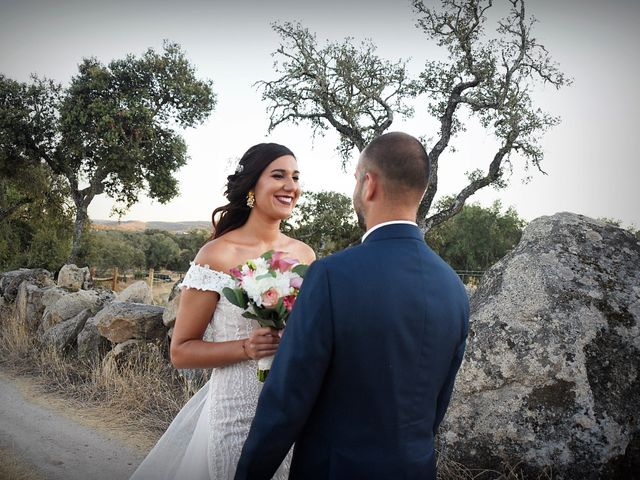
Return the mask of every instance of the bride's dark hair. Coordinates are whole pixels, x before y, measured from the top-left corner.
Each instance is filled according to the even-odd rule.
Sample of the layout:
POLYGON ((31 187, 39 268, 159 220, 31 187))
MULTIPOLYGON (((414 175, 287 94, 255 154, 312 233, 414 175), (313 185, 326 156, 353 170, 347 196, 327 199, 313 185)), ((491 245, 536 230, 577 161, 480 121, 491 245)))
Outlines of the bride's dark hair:
POLYGON ((279 157, 287 155, 295 156, 287 147, 274 143, 261 143, 249 148, 241 158, 235 173, 228 175, 226 189, 224 194, 229 203, 214 210, 212 214, 213 232, 212 239, 218 238, 223 234, 238 228, 245 224, 252 209, 247 206, 247 195, 255 186, 262 173, 268 165, 279 157), (216 216, 220 214, 217 222, 216 216))

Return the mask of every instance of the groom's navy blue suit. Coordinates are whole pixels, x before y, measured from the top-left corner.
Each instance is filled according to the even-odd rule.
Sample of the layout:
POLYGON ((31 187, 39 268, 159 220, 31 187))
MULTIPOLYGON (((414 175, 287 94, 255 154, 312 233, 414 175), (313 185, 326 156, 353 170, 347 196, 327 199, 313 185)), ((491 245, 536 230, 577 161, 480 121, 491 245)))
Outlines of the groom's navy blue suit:
POLYGON ((468 300, 465 290, 456 273, 427 246, 419 229, 415 225, 393 224, 374 229, 362 244, 317 261, 309 269, 259 401, 256 414, 239 462, 236 479, 270 479, 294 442, 295 446, 290 474, 293 479, 435 479, 434 436, 449 403, 456 373, 462 360, 468 328, 468 300))

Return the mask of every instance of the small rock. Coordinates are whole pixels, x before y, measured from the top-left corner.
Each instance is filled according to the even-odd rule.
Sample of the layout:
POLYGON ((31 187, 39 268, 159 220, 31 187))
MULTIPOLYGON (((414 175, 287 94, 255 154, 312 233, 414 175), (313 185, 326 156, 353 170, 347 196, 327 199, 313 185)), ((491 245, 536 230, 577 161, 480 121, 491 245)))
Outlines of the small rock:
POLYGON ((61 287, 65 288, 73 292, 83 289, 85 290, 93 287, 93 283, 90 272, 88 267, 80 268, 73 264, 67 264, 62 267, 58 273, 57 284, 61 287))
POLYGON ((120 302, 128 302, 148 304, 153 304, 153 294, 146 281, 137 281, 132 284, 116 295, 116 300, 120 302))
POLYGON ((20 285, 24 280, 39 287, 46 287, 54 284, 51 273, 44 269, 39 268, 37 269, 22 269, 0 273, 0 295, 9 303, 14 302, 20 285))

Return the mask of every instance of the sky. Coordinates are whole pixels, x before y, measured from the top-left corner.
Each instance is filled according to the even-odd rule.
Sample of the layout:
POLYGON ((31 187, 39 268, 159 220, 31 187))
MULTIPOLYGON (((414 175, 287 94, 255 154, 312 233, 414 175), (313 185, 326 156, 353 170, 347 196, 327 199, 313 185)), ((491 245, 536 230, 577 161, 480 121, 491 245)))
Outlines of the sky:
MULTIPOLYGON (((177 198, 163 205, 143 197, 121 220, 162 221, 210 220, 211 211, 224 202, 223 194, 226 178, 244 152, 257 142, 272 141, 289 146, 298 158, 303 190, 333 190, 351 196, 357 151, 345 172, 341 169, 335 132, 313 139, 308 125, 278 127, 268 135, 268 115, 255 81, 275 79, 272 54, 280 43, 270 24, 275 21, 299 21, 317 35, 319 45, 352 37, 357 41, 369 38, 378 46, 378 55, 389 60, 408 59, 409 74, 417 76, 427 59, 439 58, 443 54, 415 25, 415 17, 407 0, 271 0, 185 1, 0 0, 0 72, 16 80, 27 81, 31 72, 67 85, 82 58, 92 56, 105 63, 132 53, 139 56, 150 46, 160 52, 164 38, 181 44, 199 77, 211 79, 219 102, 205 124, 181 132, 188 146, 189 163, 176 173, 181 190, 177 198)), ((541 142, 545 156, 542 166, 547 175, 534 171, 524 172, 516 157, 507 189, 484 188, 469 199, 487 206, 496 200, 513 207, 527 221, 566 210, 596 218, 606 217, 620 220, 626 226, 640 227, 640 175, 638 122, 640 107, 637 84, 640 73, 637 50, 640 45, 640 3, 636 0, 528 0, 526 9, 540 21, 535 28, 537 39, 544 44, 565 73, 574 80, 573 85, 557 91, 549 87, 537 89, 534 99, 541 108, 562 118, 562 123, 545 134, 541 142), (530 173, 533 178, 526 184, 521 180, 530 173)), ((486 169, 494 153, 494 143, 486 132, 473 126, 450 142, 457 148, 440 156, 439 195, 454 194, 465 185, 464 172, 479 168, 486 169)), ((414 118, 396 120, 390 129, 428 138, 436 135, 437 124, 429 117, 423 101, 416 103, 414 118)), ((102 194, 88 208, 92 219, 108 219, 114 201, 102 194)), ((496 6, 507 2, 495 0, 496 6)))

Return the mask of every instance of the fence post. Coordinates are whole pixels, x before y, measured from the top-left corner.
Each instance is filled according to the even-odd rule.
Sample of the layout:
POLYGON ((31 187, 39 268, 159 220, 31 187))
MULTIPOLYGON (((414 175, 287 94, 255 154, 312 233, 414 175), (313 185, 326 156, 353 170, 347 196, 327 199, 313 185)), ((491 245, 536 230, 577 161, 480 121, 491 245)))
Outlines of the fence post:
POLYGON ((149 269, 148 278, 148 284, 151 289, 153 289, 154 271, 153 267, 149 269))
POLYGON ((115 267, 113 269, 113 276, 112 289, 115 293, 117 287, 118 275, 118 269, 119 268, 115 267))

